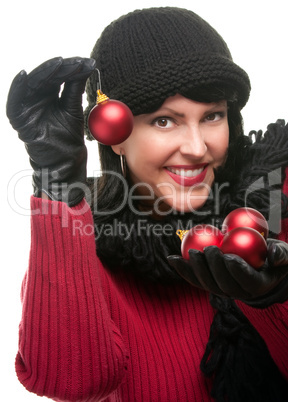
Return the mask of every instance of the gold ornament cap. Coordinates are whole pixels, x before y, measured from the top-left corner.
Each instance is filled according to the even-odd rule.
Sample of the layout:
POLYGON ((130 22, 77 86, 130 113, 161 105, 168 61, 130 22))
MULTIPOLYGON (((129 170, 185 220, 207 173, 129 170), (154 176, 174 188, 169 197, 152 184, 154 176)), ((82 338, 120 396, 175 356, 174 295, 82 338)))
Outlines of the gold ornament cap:
POLYGON ((182 241, 184 237, 187 233, 188 232, 190 231, 188 230, 177 230, 176 233, 179 237, 181 241, 182 241))
POLYGON ((109 97, 107 96, 99 89, 98 91, 97 89, 97 105, 98 105, 109 100, 109 97))

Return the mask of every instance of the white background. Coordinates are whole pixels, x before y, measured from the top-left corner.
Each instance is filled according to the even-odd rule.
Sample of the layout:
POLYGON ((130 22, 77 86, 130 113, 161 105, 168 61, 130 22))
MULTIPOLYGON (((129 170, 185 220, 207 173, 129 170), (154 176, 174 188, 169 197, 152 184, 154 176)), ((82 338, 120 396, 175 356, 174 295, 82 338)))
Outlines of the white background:
MULTIPOLYGON (((138 8, 169 5, 183 7, 193 10, 213 25, 225 39, 232 53, 235 62, 248 72, 252 85, 252 91, 249 103, 243 111, 246 133, 252 129, 265 129, 269 123, 288 116, 287 103, 288 90, 287 67, 287 19, 286 0, 255 0, 245 1, 217 0, 137 1, 125 0, 119 1, 111 0, 101 1, 84 0, 80 1, 62 0, 39 1, 33 0, 11 0, 1 9, 1 96, 0 142, 1 146, 1 239, 0 304, 1 308, 0 371, 1 400, 7 402, 40 400, 37 396, 28 393, 18 381, 14 371, 14 359, 17 351, 18 327, 21 311, 20 296, 20 286, 28 261, 30 234, 29 201, 31 192, 31 170, 24 147, 11 127, 5 114, 5 106, 7 95, 11 81, 20 70, 24 69, 28 72, 47 59, 57 56, 69 57, 74 56, 88 57, 96 40, 106 25, 121 15, 138 8)), ((88 171, 90 175, 97 169, 97 144, 88 142, 89 156, 88 171)))

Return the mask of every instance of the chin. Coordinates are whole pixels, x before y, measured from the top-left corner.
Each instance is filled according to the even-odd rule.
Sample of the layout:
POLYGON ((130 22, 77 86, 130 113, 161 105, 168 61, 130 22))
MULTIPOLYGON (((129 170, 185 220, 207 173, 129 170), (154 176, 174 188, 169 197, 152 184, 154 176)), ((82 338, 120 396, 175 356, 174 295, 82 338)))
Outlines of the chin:
POLYGON ((206 202, 208 198, 208 195, 203 195, 198 197, 200 198, 198 199, 194 199, 191 201, 186 199, 177 201, 170 203, 172 204, 168 203, 166 210, 167 212, 168 208, 168 204, 171 212, 173 210, 182 213, 196 213, 196 211, 200 209, 206 202))
POLYGON ((205 183, 194 188, 195 189, 177 191, 176 190, 172 197, 171 194, 157 194, 154 205, 154 211, 157 215, 162 216, 168 215, 174 211, 181 213, 194 213, 198 210, 203 207, 207 200, 211 191, 210 182, 209 184, 205 183))

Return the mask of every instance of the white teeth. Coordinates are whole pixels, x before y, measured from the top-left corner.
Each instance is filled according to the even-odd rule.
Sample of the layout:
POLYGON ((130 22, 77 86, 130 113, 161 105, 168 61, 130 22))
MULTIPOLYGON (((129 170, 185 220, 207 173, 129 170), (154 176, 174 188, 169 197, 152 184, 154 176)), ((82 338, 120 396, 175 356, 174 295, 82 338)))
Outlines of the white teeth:
POLYGON ((182 169, 166 168, 173 173, 183 177, 194 177, 200 174, 204 169, 204 168, 197 169, 191 170, 182 169))

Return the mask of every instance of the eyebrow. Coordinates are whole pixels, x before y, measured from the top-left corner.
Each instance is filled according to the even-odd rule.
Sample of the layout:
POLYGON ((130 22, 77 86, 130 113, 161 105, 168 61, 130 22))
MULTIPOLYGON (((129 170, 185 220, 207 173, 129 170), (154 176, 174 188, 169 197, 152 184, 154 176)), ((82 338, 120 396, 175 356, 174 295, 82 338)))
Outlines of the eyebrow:
MULTIPOLYGON (((167 112, 175 115, 179 117, 183 117, 186 115, 183 113, 178 112, 173 109, 171 109, 167 107, 166 107, 162 109, 161 108, 157 111, 163 113, 167 112)), ((156 111, 155 113, 157 113, 156 111)))
MULTIPOLYGON (((198 102, 201 103, 206 103, 207 105, 211 105, 211 108, 208 108, 206 112, 204 113, 208 113, 219 107, 226 106, 226 100, 222 100, 220 101, 208 103, 204 102, 198 102)), ((161 107, 154 113, 156 114, 160 112, 163 113, 161 112, 165 113, 165 111, 166 111, 175 115, 179 117, 185 117, 185 114, 180 112, 175 111, 175 110, 168 107, 161 108, 161 107)))

